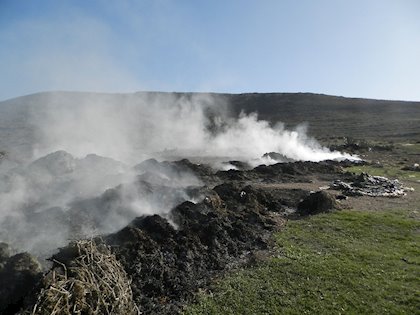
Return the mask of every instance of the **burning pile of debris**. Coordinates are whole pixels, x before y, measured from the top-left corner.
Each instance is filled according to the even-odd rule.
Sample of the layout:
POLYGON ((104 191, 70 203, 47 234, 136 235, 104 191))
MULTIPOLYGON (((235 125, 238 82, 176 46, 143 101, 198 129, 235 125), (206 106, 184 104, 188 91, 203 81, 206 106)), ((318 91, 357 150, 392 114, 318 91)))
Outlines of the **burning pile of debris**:
MULTIPOLYGON (((52 257, 53 267, 43 278, 39 263, 35 260, 36 266, 29 265, 25 270, 34 270, 31 280, 22 290, 20 272, 12 279, 7 278, 10 285, 3 287, 10 291, 0 303, 5 314, 14 314, 24 307, 20 314, 136 314, 138 306, 140 312, 148 314, 173 314, 181 312, 184 304, 191 299, 198 288, 208 285, 212 277, 249 260, 254 250, 268 250, 272 232, 284 225, 284 219, 279 213, 270 211, 299 198, 288 197, 283 201, 274 202, 269 194, 249 186, 227 183, 203 191, 205 197, 201 202, 195 203, 188 201, 182 202, 171 211, 169 221, 158 215, 144 216, 136 218, 127 226, 118 232, 104 237, 104 244, 100 240, 90 241, 76 241, 65 247, 52 257), (14 299, 11 306, 9 297, 14 299), (9 290, 11 285, 17 290, 9 290)), ((22 269, 19 265, 5 262, 7 266, 0 268, 9 274, 10 266, 22 269)), ((298 196, 302 195, 302 191, 297 191, 298 196)), ((28 256, 31 262, 33 256, 22 254, 28 256)))
POLYGON ((184 303, 190 299, 198 288, 205 287, 213 276, 245 261, 252 251, 269 248, 270 234, 284 223, 281 217, 272 213, 262 204, 257 192, 249 188, 224 183, 214 188, 201 203, 194 203, 187 201, 175 207, 171 213, 172 220, 178 228, 176 229, 165 219, 157 215, 138 218, 122 230, 105 238, 107 243, 111 245, 125 269, 132 278, 132 287, 136 302, 142 312, 149 314, 174 314, 180 312, 184 303))
POLYGON ((335 180, 330 187, 332 189, 341 190, 344 195, 351 196, 360 196, 383 197, 400 197, 406 195, 406 191, 411 189, 403 186, 398 180, 392 180, 385 177, 379 176, 372 176, 366 173, 361 173, 360 175, 356 176, 352 182, 346 182, 339 180, 335 180))
POLYGON ((7 314, 66 314, 174 314, 182 312, 183 305, 192 299, 199 288, 206 287, 214 276, 252 260, 253 252, 270 249, 272 232, 282 227, 291 209, 299 215, 309 215, 337 210, 341 207, 333 195, 323 191, 314 193, 301 189, 283 187, 275 184, 284 183, 310 182, 313 178, 331 181, 338 178, 331 186, 349 196, 400 196, 405 194, 404 187, 397 181, 366 174, 356 175, 343 172, 342 166, 347 166, 348 162, 293 162, 259 166, 253 169, 234 170, 214 172, 205 165, 197 165, 185 160, 174 162, 160 162, 149 160, 136 167, 147 171, 136 177, 131 185, 124 184, 108 190, 100 196, 75 202, 67 212, 74 223, 99 225, 112 213, 122 213, 127 211, 127 199, 137 197, 147 200, 159 199, 154 204, 163 207, 170 206, 171 210, 160 215, 145 215, 137 217, 116 233, 104 235, 101 239, 74 241, 54 255, 52 268, 43 276, 38 262, 29 254, 20 254, 10 257, 6 244, 0 244, 0 280, 6 284, 0 290, 0 312, 7 314), (190 173, 198 177, 202 186, 187 186, 180 189, 168 175, 190 173), (125 187, 131 188, 127 195, 125 187), (157 170, 153 175, 151 169, 157 170))

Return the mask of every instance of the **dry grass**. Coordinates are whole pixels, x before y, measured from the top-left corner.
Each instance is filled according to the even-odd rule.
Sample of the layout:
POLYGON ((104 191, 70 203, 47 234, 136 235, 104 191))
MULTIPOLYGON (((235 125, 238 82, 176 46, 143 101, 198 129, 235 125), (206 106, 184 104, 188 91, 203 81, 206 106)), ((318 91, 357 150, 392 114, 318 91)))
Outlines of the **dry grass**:
POLYGON ((102 245, 98 246, 92 241, 86 240, 72 242, 69 247, 77 253, 75 258, 65 263, 54 260, 55 266, 44 278, 45 286, 39 294, 35 305, 21 314, 27 315, 55 315, 86 314, 90 315, 103 314, 141 314, 134 302, 129 280, 122 266, 106 246, 102 245))

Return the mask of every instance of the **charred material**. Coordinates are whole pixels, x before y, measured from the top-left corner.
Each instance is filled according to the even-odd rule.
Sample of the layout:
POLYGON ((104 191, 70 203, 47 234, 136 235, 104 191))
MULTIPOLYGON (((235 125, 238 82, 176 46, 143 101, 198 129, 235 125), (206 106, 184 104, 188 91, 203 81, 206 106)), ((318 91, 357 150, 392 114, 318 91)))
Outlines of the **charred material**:
POLYGON ((7 246, 3 243, 1 247, 2 252, 0 260, 2 261, 3 266, 0 270, 0 314, 15 314, 20 308, 24 299, 33 289, 41 278, 42 276, 42 272, 41 265, 35 257, 27 253, 21 253, 8 257, 9 253, 7 246))
POLYGON ((175 187, 150 183, 139 178, 132 183, 121 185, 106 191, 99 197, 84 200, 73 203, 71 208, 67 211, 69 218, 71 230, 71 235, 76 235, 86 236, 86 231, 98 231, 102 233, 108 233, 110 226, 115 226, 115 221, 122 220, 121 218, 130 218, 132 219, 136 217, 136 208, 132 206, 138 203, 143 206, 151 206, 156 207, 154 211, 161 210, 162 212, 166 209, 167 212, 176 205, 188 199, 199 198, 202 191, 197 187, 175 187))
POLYGON ((324 161, 316 163, 316 162, 299 161, 297 162, 279 163, 271 165, 260 165, 251 170, 241 171, 237 170, 219 171, 215 174, 223 181, 252 181, 269 183, 270 182, 308 182, 312 176, 317 175, 331 179, 342 173, 342 169, 340 162, 332 161, 324 161))
POLYGON ((154 159, 149 159, 134 166, 135 171, 141 174, 147 173, 151 171, 156 177, 166 178, 168 182, 172 184, 183 185, 182 179, 186 177, 190 176, 190 178, 196 178, 202 181, 206 182, 214 177, 214 170, 210 166, 203 164, 195 164, 186 159, 170 162, 166 161, 160 162, 154 159))
POLYGON ((201 202, 196 204, 187 201, 177 206, 171 213, 171 217, 178 229, 174 228, 167 220, 157 215, 137 218, 127 227, 107 238, 107 242, 113 247, 117 256, 132 279, 132 287, 136 302, 142 312, 149 314, 171 314, 180 312, 183 303, 192 297, 193 292, 209 283, 211 277, 245 260, 250 251, 268 248, 271 232, 279 227, 282 221, 267 210, 265 205, 260 203, 261 197, 248 188, 220 185, 201 202))
POLYGON ((379 176, 372 176, 366 173, 361 173, 360 175, 356 175, 352 182, 346 182, 339 180, 334 181, 331 186, 332 189, 341 190, 344 195, 351 196, 360 196, 383 197, 400 197, 406 195, 407 188, 402 185, 398 180, 392 180, 385 177, 379 176))

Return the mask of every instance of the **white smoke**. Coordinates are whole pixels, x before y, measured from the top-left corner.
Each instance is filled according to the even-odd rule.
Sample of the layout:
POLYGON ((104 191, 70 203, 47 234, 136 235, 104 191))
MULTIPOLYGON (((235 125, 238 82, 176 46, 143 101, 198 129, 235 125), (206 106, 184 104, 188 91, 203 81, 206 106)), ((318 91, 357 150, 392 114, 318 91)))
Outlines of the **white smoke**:
POLYGON ((276 152, 294 160, 319 161, 329 159, 353 158, 349 155, 333 152, 321 146, 314 139, 307 137, 305 127, 299 126, 294 130, 286 130, 281 123, 271 127, 268 122, 259 120, 256 113, 248 115, 242 113, 238 119, 231 116, 224 99, 208 94, 195 94, 188 96, 183 96, 168 94, 134 94, 128 97, 112 98, 87 96, 72 103, 53 94, 47 101, 47 106, 33 113, 34 121, 41 134, 39 141, 36 145, 35 154, 41 156, 53 151, 64 150, 80 157, 92 153, 113 158, 128 163, 135 163, 147 157, 153 157, 158 153, 171 153, 180 157, 197 156, 208 156, 241 159, 254 164, 268 161, 260 159, 266 152, 276 152))
POLYGON ((259 120, 257 114, 244 115, 242 112, 239 119, 233 121, 220 133, 214 137, 208 136, 208 147, 209 152, 217 152, 219 155, 226 156, 236 157, 247 162, 252 165, 275 163, 277 161, 261 158, 265 153, 274 152, 281 154, 287 158, 294 160, 311 161, 315 162, 330 159, 355 159, 352 156, 335 151, 333 152, 317 143, 314 139, 310 138, 306 135, 306 128, 299 126, 294 130, 286 130, 283 124, 279 123, 272 128, 267 121, 259 120))
POLYGON ((253 166, 275 163, 270 157, 263 157, 264 153, 275 152, 291 160, 321 161, 327 159, 340 159, 353 157, 323 147, 306 135, 305 126, 299 126, 294 130, 286 130, 281 123, 271 126, 268 122, 259 120, 257 114, 232 116, 224 98, 208 94, 173 94, 145 93, 121 95, 53 93, 44 95, 40 102, 30 107, 30 124, 33 128, 34 137, 33 150, 35 159, 28 164, 5 170, 0 175, 2 179, 0 186, 0 241, 7 241, 19 249, 46 255, 54 248, 65 245, 70 237, 109 233, 120 229, 135 217, 148 214, 158 214, 165 215, 180 202, 194 198, 185 191, 188 186, 198 186, 202 184, 190 171, 175 172, 168 168, 157 168, 151 163, 135 168, 131 167, 147 158, 209 158, 214 167, 225 168, 229 160, 241 160, 253 166))

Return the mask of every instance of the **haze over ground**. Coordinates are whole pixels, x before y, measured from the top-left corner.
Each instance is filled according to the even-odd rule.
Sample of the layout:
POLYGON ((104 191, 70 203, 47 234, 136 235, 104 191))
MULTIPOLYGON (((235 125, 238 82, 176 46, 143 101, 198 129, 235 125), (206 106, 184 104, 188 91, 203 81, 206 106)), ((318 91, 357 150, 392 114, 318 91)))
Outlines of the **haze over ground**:
POLYGON ((298 1, 164 1, 62 1, 42 0, 38 1, 2 0, 0 4, 0 100, 42 91, 57 90, 70 90, 112 92, 129 92, 141 90, 180 91, 204 91, 237 93, 248 92, 310 92, 357 97, 410 100, 420 100, 420 4, 417 0, 298 1))

